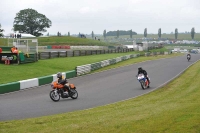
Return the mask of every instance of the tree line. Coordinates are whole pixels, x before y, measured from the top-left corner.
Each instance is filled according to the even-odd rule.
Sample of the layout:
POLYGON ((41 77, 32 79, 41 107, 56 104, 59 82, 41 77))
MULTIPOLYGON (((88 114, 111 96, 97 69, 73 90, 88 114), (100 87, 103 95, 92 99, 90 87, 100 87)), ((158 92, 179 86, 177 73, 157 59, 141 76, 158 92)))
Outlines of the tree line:
POLYGON ((103 33, 107 36, 115 36, 118 35, 116 36, 123 35, 137 35, 137 33, 131 30, 126 31, 124 30, 118 30, 116 31, 110 31, 105 34, 106 33, 103 33))

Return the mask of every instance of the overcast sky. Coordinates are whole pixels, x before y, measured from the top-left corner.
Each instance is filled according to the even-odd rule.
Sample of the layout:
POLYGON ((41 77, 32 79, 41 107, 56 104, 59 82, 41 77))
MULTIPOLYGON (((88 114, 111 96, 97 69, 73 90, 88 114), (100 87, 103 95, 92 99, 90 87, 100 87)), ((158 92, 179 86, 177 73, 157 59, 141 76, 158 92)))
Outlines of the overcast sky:
POLYGON ((191 31, 191 28, 194 27, 196 32, 200 32, 200 0, 0 0, 0 23, 2 27, 5 30, 4 35, 12 32, 13 25, 14 19, 17 13, 21 10, 31 8, 35 10, 44 15, 52 21, 52 26, 46 30, 51 34, 57 34, 58 30, 63 35, 69 32, 72 34, 84 33, 85 34, 91 34, 92 30, 96 34, 102 34, 104 29, 107 31, 120 30, 132 30, 140 34, 141 33, 143 34, 145 27, 148 33, 153 33, 157 34, 160 27, 163 33, 167 33, 174 32, 177 27, 179 32, 191 31))

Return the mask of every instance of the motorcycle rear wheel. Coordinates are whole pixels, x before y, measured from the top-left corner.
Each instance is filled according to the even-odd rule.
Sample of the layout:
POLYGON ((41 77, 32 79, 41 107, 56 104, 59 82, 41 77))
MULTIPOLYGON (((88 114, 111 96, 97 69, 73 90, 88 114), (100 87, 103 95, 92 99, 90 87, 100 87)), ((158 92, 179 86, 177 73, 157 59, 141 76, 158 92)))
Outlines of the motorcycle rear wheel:
POLYGON ((52 90, 49 95, 50 95, 50 97, 54 102, 58 102, 60 99, 60 95, 56 92, 53 90, 52 90))

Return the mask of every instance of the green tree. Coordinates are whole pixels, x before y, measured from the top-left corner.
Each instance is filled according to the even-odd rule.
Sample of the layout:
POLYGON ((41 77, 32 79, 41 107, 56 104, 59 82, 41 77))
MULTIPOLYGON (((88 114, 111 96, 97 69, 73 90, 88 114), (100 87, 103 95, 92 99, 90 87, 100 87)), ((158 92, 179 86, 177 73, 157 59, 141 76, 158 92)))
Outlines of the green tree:
POLYGON ((117 30, 117 38, 119 38, 119 30, 117 30))
POLYGON ((70 32, 68 32, 68 36, 70 36, 70 32))
POLYGON ((145 28, 144 31, 144 36, 146 39, 147 35, 147 28, 145 28))
POLYGON ((191 36, 193 40, 194 38, 195 32, 195 28, 193 27, 191 30, 191 36))
POLYGON ((131 28, 130 33, 130 38, 132 38, 133 33, 131 28))
POLYGON ((176 27, 175 32, 175 38, 177 41, 178 35, 178 29, 176 27))
POLYGON ((94 39, 94 32, 92 30, 92 39, 94 39))
POLYGON ((51 25, 52 24, 50 20, 44 15, 39 13, 36 10, 32 9, 31 9, 27 8, 29 9, 20 10, 20 12, 16 14, 16 17, 14 19, 14 23, 13 28, 14 26, 14 31, 17 31, 31 34, 35 36, 37 36, 44 35, 40 32, 44 32, 48 31, 44 28, 49 28, 51 25))
POLYGON ((3 35, 4 29, 1 29, 1 23, 0 25, 0 37, 1 37, 5 36, 3 35))
POLYGON ((161 28, 159 28, 158 31, 158 36, 160 40, 161 37, 161 28))

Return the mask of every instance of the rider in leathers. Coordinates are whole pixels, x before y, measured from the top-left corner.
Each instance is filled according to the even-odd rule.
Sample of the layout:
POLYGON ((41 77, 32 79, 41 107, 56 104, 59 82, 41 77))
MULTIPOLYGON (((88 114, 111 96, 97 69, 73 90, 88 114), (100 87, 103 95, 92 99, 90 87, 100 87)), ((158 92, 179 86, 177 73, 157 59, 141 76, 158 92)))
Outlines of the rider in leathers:
POLYGON ((189 57, 190 60, 191 58, 191 56, 189 52, 187 55, 187 59, 189 57))
POLYGON ((64 93, 67 89, 68 93, 70 93, 70 91, 69 87, 65 84, 68 83, 67 79, 63 77, 62 78, 62 73, 59 72, 57 73, 58 83, 64 85, 63 90, 64 88, 64 93))
POLYGON ((143 69, 141 68, 143 67, 139 67, 138 70, 138 76, 140 74, 144 74, 145 77, 148 81, 150 85, 149 77, 148 79, 147 72, 143 69))

